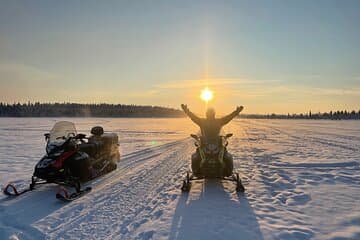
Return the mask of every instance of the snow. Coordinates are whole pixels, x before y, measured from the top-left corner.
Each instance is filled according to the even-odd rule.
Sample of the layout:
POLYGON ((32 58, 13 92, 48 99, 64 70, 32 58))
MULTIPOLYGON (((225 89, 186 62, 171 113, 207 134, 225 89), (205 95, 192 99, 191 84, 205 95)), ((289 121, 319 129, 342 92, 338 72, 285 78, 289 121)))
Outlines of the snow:
POLYGON ((69 120, 75 122, 79 132, 89 133, 91 126, 101 125, 108 131, 119 133, 122 157, 117 170, 88 184, 94 188, 92 192, 71 203, 63 203, 54 198, 59 186, 53 185, 45 186, 15 199, 0 196, 0 239, 360 239, 360 121, 262 120, 235 120, 224 129, 235 134, 229 142, 229 150, 234 156, 235 164, 246 188, 246 194, 235 193, 233 183, 206 180, 195 182, 189 194, 180 192, 181 181, 188 167, 190 156, 194 149, 193 142, 187 135, 198 131, 188 119, 110 119, 88 118, 59 119, 41 118, 18 119, 3 118, 0 122, 0 186, 10 181, 26 186, 35 164, 44 153, 43 133, 49 131, 56 120, 69 120))

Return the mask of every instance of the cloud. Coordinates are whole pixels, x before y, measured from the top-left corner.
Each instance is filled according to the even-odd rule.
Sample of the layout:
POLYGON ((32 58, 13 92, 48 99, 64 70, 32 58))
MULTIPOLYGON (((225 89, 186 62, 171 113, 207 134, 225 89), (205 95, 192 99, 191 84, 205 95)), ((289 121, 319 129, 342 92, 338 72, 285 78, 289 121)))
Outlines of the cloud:
POLYGON ((254 86, 247 88, 238 88, 229 90, 228 94, 240 96, 249 98, 266 97, 277 95, 289 96, 328 96, 332 97, 339 96, 360 96, 360 88, 326 88, 314 87, 296 86, 278 85, 273 86, 266 86, 258 87, 254 86))
POLYGON ((20 64, 0 64, 0 76, 1 82, 26 83, 41 84, 49 81, 53 81, 59 78, 55 75, 46 71, 41 70, 32 66, 20 64))
POLYGON ((354 95, 359 95, 360 97, 360 88, 324 88, 314 87, 294 86, 291 87, 287 86, 281 86, 276 88, 272 91, 275 92, 279 93, 281 92, 291 94, 295 94, 300 95, 298 94, 308 95, 312 95, 333 96, 354 95))
POLYGON ((158 92, 158 90, 144 90, 142 91, 133 91, 127 92, 122 94, 122 96, 125 96, 131 98, 152 98, 157 96, 158 92))
MULTIPOLYGON (((147 95, 144 91, 144 96, 158 98, 161 96, 174 96, 189 97, 189 95, 194 94, 193 90, 203 88, 204 86, 208 86, 214 89, 218 97, 226 99, 229 98, 246 100, 247 99, 252 101, 255 100, 264 101, 277 99, 287 99, 291 100, 298 99, 298 100, 307 98, 312 99, 316 99, 323 98, 323 99, 348 97, 353 98, 360 97, 360 87, 353 88, 349 87, 338 88, 332 87, 314 87, 302 85, 301 83, 294 85, 290 85, 278 80, 265 80, 242 78, 213 78, 208 80, 202 79, 171 81, 163 83, 153 86, 152 96, 147 95)), ((318 75, 312 75, 311 78, 316 79, 318 75)))
POLYGON ((243 78, 212 78, 208 79, 199 79, 185 80, 173 81, 167 82, 153 86, 156 88, 163 89, 185 89, 189 88, 209 86, 210 87, 222 86, 231 85, 256 85, 264 83, 277 82, 279 81, 275 80, 268 80, 264 81, 260 80, 254 80, 243 78))
MULTIPOLYGON (((15 101, 22 101, 35 100, 33 101, 43 100, 47 101, 59 95, 63 92, 65 92, 63 88, 59 88, 62 79, 58 76, 49 72, 41 70, 35 67, 27 65, 19 64, 0 63, 0 101, 6 101, 4 102, 15 101)), ((66 93, 61 94, 66 96, 66 93)))

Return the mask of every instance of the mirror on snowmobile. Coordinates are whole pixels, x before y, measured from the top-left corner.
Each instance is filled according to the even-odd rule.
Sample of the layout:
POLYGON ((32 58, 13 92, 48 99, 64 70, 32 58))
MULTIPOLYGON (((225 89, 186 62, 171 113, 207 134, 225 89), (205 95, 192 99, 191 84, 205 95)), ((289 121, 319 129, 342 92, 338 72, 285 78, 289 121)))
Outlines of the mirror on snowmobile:
POLYGON ((190 134, 190 136, 196 140, 198 140, 199 139, 197 135, 195 134, 190 134))
POLYGON ((229 134, 226 134, 225 138, 229 138, 233 136, 233 134, 231 133, 227 133, 229 134))
POLYGON ((46 142, 50 137, 50 133, 45 133, 44 135, 46 142))
POLYGON ((80 139, 85 139, 86 138, 86 134, 77 134, 76 138, 82 140, 80 139))

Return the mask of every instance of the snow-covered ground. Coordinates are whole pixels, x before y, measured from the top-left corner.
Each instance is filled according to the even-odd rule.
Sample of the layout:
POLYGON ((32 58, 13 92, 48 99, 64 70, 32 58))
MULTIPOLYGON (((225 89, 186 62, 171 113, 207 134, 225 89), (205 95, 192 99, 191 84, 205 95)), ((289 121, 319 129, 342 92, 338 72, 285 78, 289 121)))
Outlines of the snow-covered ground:
MULTIPOLYGON (((211 181, 197 181, 188 195, 180 192, 181 181, 188 167, 190 155, 194 150, 193 142, 187 135, 198 130, 188 119, 119 119, 75 118, 70 120, 76 123, 79 132, 88 132, 93 125, 103 125, 105 130, 117 132, 120 137, 122 158, 116 171, 92 182, 93 191, 68 205, 55 199, 56 185, 47 186, 12 200, 0 196, 0 239, 279 239, 360 239, 360 121, 306 121, 284 120, 235 120, 224 129, 235 134, 230 140, 229 150, 234 156, 236 166, 247 190, 245 194, 237 194, 232 183, 211 181)), ((48 131, 57 119, 5 119, 0 119, 0 183, 3 187, 10 179, 22 185, 27 182, 37 161, 44 153, 43 133, 48 131)))

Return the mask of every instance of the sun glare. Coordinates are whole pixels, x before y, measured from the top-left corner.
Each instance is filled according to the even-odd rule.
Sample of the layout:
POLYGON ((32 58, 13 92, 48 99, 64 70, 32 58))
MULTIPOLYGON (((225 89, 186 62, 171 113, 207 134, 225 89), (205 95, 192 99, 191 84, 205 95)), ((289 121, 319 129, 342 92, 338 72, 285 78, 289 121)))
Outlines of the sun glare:
POLYGON ((210 101, 213 97, 213 92, 207 88, 206 88, 202 90, 201 95, 200 97, 202 97, 200 98, 206 102, 210 101))

